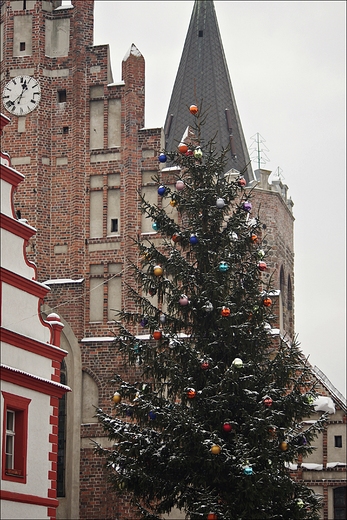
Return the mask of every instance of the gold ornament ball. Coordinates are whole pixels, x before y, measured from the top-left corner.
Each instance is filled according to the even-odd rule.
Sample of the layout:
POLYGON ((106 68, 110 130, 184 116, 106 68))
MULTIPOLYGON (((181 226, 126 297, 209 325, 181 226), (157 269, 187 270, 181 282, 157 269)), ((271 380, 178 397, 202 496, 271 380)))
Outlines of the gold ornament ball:
POLYGON ((115 392, 113 396, 113 399, 114 403, 118 404, 119 402, 120 404, 121 399, 121 395, 117 392, 115 392))
POLYGON ((213 445, 211 448, 211 450, 212 454, 217 455, 219 455, 221 452, 221 447, 218 445, 213 445))
POLYGON ((280 449, 283 451, 287 451, 288 449, 288 443, 284 441, 280 443, 280 449))
POLYGON ((163 270, 161 266, 160 265, 156 265, 153 269, 153 271, 154 275, 160 277, 158 276, 162 276, 163 272, 163 270))

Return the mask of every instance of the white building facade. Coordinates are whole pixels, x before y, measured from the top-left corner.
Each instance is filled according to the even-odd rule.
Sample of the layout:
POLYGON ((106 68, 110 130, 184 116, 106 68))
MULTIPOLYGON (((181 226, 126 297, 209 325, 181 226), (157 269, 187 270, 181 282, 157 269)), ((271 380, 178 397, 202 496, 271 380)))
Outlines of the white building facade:
MULTIPOLYGON (((60 348, 60 334, 63 326, 58 315, 52 313, 44 320, 40 314, 40 306, 50 288, 36 281, 36 266, 27 260, 26 249, 28 242, 36 231, 14 212, 13 195, 19 183, 25 179, 23 175, 11 167, 10 158, 1 152, 1 270, 0 303, 1 363, 1 406, 0 427, 1 451, 0 460, 1 464, 0 517, 8 519, 55 519, 58 502, 56 495, 58 447, 58 421, 59 401, 70 388, 60 383, 61 364, 67 352, 60 348)), ((10 120, 1 114, 1 130, 10 120)))

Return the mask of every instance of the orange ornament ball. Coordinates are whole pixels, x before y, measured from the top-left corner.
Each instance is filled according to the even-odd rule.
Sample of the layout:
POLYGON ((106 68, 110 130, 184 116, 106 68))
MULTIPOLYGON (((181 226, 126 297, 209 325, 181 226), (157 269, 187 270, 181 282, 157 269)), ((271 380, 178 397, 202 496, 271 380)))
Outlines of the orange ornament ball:
POLYGON ((185 154, 188 150, 188 146, 184 143, 180 143, 180 145, 178 147, 179 152, 183 154, 185 154))
POLYGON ((170 204, 172 207, 176 207, 178 203, 177 200, 173 199, 171 201, 170 199, 170 204))
POLYGON ((207 520, 218 520, 218 518, 217 514, 213 513, 209 513, 207 516, 207 520))
POLYGON ((158 330, 156 331, 154 331, 153 334, 153 338, 158 341, 159 340, 162 338, 162 332, 158 330))
POLYGON ((271 298, 267 297, 263 299, 263 305, 266 307, 270 307, 272 305, 272 301, 271 298))
POLYGON ((121 395, 117 392, 115 392, 112 399, 113 399, 114 403, 116 403, 116 404, 120 403, 121 399, 121 395))
POLYGON ((191 114, 195 115, 196 114, 198 113, 198 108, 197 106, 193 104, 194 105, 191 105, 189 109, 191 114))
POLYGON ((254 243, 256 243, 258 239, 258 236, 256 234, 252 234, 251 237, 251 241, 254 243))
POLYGON ((287 451, 288 449, 288 443, 284 441, 280 443, 280 449, 283 451, 287 451))
POLYGON ((187 391, 187 397, 190 399, 194 399, 196 397, 196 393, 195 389, 191 388, 190 387, 187 391))
POLYGON ((215 455, 219 455, 221 452, 221 447, 218 445, 213 445, 211 448, 211 453, 215 455))
POLYGON ((221 311, 221 315, 224 317, 226 317, 230 316, 231 311, 230 310, 228 307, 223 307, 221 311))

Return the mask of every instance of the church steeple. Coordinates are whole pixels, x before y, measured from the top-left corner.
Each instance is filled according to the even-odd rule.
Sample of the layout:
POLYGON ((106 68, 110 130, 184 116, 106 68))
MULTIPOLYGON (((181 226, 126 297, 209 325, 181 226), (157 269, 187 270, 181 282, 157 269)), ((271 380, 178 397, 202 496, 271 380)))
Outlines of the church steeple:
POLYGON ((242 171, 246 168, 245 176, 248 182, 254 178, 231 83, 220 34, 213 2, 212 0, 195 0, 189 27, 169 106, 164 129, 167 150, 174 150, 180 141, 189 123, 189 114, 187 108, 192 104, 196 104, 207 113, 206 122, 202 130, 202 142, 207 141, 216 135, 215 140, 218 151, 229 146, 228 159, 226 171, 233 169, 242 171))

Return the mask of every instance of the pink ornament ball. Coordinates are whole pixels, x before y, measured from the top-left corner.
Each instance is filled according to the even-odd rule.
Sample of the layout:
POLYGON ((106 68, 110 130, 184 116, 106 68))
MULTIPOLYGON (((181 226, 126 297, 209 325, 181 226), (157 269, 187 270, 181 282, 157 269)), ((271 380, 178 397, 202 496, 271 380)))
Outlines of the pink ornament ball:
POLYGON ((189 302, 188 297, 185 295, 181 295, 180 299, 179 300, 179 304, 182 306, 187 306, 189 302))

